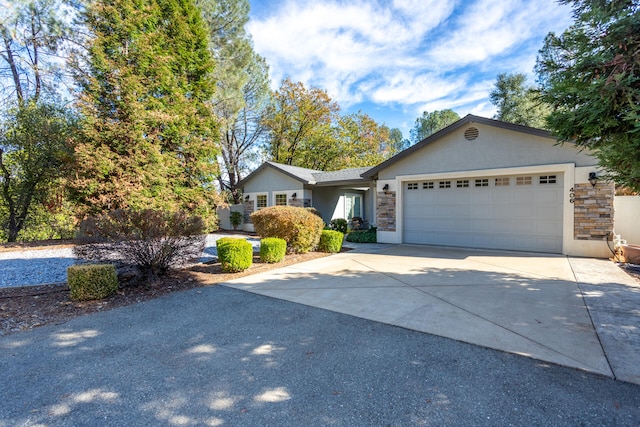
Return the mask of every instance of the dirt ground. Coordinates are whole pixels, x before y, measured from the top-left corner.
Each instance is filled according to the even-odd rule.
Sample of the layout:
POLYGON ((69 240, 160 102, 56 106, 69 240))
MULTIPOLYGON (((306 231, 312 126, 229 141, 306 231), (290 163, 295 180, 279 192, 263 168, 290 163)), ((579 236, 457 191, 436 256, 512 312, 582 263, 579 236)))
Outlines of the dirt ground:
MULTIPOLYGON (((69 300, 69 289, 66 284, 35 286, 16 288, 0 288, 0 335, 5 335, 49 324, 57 324, 78 316, 138 303, 165 295, 169 293, 218 284, 234 279, 329 255, 328 253, 311 252, 304 254, 289 254, 282 262, 273 264, 262 263, 258 256, 254 256, 253 265, 243 272, 230 274, 222 272, 220 264, 201 264, 184 270, 174 271, 152 284, 142 283, 133 279, 121 280, 119 289, 115 295, 103 300, 78 302, 69 300)), ((15 247, 5 250, 15 250, 15 247)))

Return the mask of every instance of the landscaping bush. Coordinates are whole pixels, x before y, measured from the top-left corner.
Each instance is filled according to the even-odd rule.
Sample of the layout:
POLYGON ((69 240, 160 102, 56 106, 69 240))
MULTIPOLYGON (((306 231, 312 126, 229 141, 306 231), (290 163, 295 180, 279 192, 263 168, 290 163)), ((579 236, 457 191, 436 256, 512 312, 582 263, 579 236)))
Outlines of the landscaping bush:
POLYGON ((262 262, 269 263, 276 263, 281 261, 284 259, 286 252, 287 244, 285 240, 280 238, 271 237, 261 239, 260 244, 260 258, 262 262))
POLYGON ((270 237, 276 237, 286 240, 289 252, 304 253, 309 251, 316 247, 319 241, 321 232, 324 226, 322 219, 304 208, 288 206, 275 206, 262 209, 251 214, 251 220, 255 227, 256 232, 261 238, 270 237))
POLYGON ((75 301, 93 300, 102 299, 112 295, 118 290, 118 282, 115 265, 111 264, 83 264, 69 266, 67 270, 67 280, 70 291, 70 298, 75 301))
POLYGON ((230 222, 233 228, 233 230, 237 230, 237 227, 242 224, 243 220, 243 214, 239 212, 235 211, 231 212, 230 213, 230 222))
POLYGON ((348 222, 346 219, 342 218, 337 218, 330 221, 330 228, 333 230, 338 231, 344 234, 348 233, 347 232, 348 222))
POLYGON ((319 241, 318 250, 322 252, 336 253, 340 252, 342 245, 344 234, 338 231, 330 230, 323 230, 319 241))
POLYGON ((84 260, 115 263, 119 267, 134 267, 152 280, 167 273, 169 269, 182 267, 197 260, 206 246, 202 220, 196 216, 190 216, 183 211, 167 212, 152 210, 116 210, 106 214, 89 218, 80 223, 79 239, 81 244, 74 247, 74 254, 79 258, 84 260))
POLYGON ((250 242, 242 238, 223 238, 216 241, 217 253, 223 272, 238 272, 246 270, 252 265, 253 257, 253 248, 250 242))
POLYGON ((372 228, 365 231, 353 231, 347 234, 346 241, 356 243, 376 243, 377 239, 376 228, 372 228))

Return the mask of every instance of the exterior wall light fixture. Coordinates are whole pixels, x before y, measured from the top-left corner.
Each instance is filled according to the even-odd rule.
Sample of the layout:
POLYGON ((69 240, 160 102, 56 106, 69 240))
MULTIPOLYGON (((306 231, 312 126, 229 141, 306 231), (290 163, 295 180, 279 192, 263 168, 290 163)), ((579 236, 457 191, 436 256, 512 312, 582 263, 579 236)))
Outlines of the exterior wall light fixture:
POLYGON ((246 195, 245 197, 245 201, 249 201, 250 199, 250 195, 246 195))
POLYGON ((589 183, 595 188, 596 185, 599 178, 597 177, 596 172, 590 172, 589 175, 589 183))
POLYGON ((383 187, 383 192, 386 194, 388 192, 389 188, 389 184, 385 184, 383 187))
POLYGON ((295 200, 297 196, 297 193, 294 192, 291 197, 292 197, 293 200, 295 200))

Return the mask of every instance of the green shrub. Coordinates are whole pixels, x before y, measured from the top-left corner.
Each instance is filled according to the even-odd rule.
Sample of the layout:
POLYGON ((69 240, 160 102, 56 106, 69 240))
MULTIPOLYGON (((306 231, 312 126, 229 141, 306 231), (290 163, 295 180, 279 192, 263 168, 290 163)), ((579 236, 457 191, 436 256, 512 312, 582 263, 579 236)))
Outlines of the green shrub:
POLYGON ((324 226, 322 219, 304 208, 289 206, 274 206, 261 209, 251 214, 251 220, 255 227, 256 232, 261 238, 270 237, 276 237, 286 240, 289 252, 304 253, 309 251, 316 247, 319 241, 321 232, 324 226))
POLYGON ((346 219, 342 218, 337 218, 330 221, 330 228, 333 230, 338 231, 344 234, 348 233, 347 232, 348 221, 346 219))
POLYGON ((230 213, 230 222, 234 230, 236 230, 238 226, 242 224, 243 220, 243 214, 239 212, 235 211, 234 211, 230 213))
POLYGON ((216 241, 218 257, 224 272, 238 272, 246 270, 252 265, 253 259, 253 248, 250 242, 242 238, 223 238, 216 241))
POLYGON ((323 230, 319 241, 318 250, 322 252, 335 253, 340 252, 342 245, 344 234, 338 231, 330 230, 323 230))
POLYGON ((371 228, 370 230, 364 231, 353 231, 346 235, 346 241, 356 243, 376 243, 377 239, 376 228, 371 228))
POLYGON ((71 299, 77 301, 102 299, 112 295, 118 290, 118 282, 115 265, 111 264, 82 264, 69 266, 67 270, 67 280, 70 291, 70 295, 71 299))
POLYGON ((287 244, 285 240, 280 238, 272 237, 269 237, 261 239, 260 244, 260 258, 262 262, 269 263, 276 263, 281 261, 284 259, 286 252, 287 244))

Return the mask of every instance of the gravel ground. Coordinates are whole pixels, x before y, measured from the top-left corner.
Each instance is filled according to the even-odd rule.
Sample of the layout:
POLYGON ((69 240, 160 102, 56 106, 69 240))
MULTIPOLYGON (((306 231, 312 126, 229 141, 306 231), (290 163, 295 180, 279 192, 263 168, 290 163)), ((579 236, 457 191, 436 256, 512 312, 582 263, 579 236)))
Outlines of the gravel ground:
MULTIPOLYGON (((57 248, 53 247, 45 249, 22 250, 7 252, 0 252, 0 288, 40 285, 66 282, 66 268, 78 262, 73 253, 72 248, 57 248)), ((216 240, 222 237, 231 237, 227 234, 209 234, 206 240, 206 246, 201 263, 214 259, 217 255, 215 244, 216 240)), ((255 237, 248 237, 244 234, 232 237, 244 237, 251 242, 255 249, 259 247, 259 239, 255 237)))

